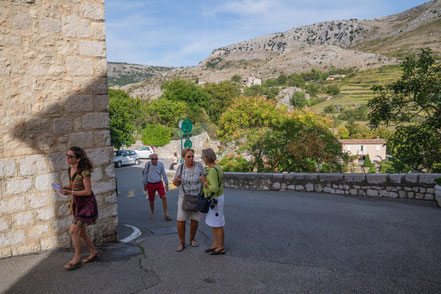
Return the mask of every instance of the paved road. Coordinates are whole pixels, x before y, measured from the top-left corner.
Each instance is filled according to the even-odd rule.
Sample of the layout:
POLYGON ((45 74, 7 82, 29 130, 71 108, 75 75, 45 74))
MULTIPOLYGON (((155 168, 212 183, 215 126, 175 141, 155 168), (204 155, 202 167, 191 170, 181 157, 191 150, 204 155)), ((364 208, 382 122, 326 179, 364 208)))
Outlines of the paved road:
POLYGON ((129 236, 133 230, 125 225, 139 227, 142 235, 127 245, 114 244, 100 246, 103 259, 94 265, 88 265, 72 273, 59 272, 60 266, 72 253, 61 250, 49 253, 0 260, 0 279, 6 281, 0 289, 9 293, 44 293, 53 292, 76 293, 78 283, 89 292, 126 293, 270 293, 441 293, 441 209, 429 203, 423 205, 413 201, 408 201, 350 197, 315 193, 247 191, 226 189, 226 256, 208 256, 202 252, 211 242, 210 229, 202 222, 196 239, 202 244, 199 248, 188 247, 181 253, 173 252, 179 240, 176 233, 162 234, 158 229, 174 231, 176 213, 177 190, 168 192, 169 211, 175 220, 167 221, 162 218, 161 202, 156 200, 157 219, 149 221, 148 204, 141 189, 141 166, 116 169, 120 192, 118 199, 120 221, 118 229, 121 239, 129 236), (145 255, 140 254, 137 246, 144 249, 145 255))

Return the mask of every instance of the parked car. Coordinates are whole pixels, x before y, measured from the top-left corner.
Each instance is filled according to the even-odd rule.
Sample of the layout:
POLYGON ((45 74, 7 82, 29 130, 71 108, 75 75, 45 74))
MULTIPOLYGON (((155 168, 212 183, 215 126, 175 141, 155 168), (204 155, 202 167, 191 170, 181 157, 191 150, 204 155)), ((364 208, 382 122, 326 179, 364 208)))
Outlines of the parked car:
POLYGON ((147 159, 151 157, 149 156, 155 152, 153 146, 142 146, 135 150, 136 152, 139 156, 139 158, 144 159, 144 158, 147 159))
POLYGON ((133 150, 119 150, 114 152, 114 161, 115 167, 120 167, 124 165, 134 164, 137 165, 139 164, 139 155, 133 150))

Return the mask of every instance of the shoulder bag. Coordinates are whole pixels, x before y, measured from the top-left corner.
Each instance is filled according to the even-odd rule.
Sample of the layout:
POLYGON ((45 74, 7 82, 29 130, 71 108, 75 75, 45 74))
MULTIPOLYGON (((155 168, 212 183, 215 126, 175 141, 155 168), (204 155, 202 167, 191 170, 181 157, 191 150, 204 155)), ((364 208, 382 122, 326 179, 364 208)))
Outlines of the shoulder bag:
POLYGON ((182 206, 182 210, 192 212, 196 212, 198 211, 197 206, 198 195, 193 195, 186 193, 186 192, 182 183, 182 172, 184 168, 184 164, 183 163, 180 173, 181 180, 181 184, 184 194, 183 202, 182 206))

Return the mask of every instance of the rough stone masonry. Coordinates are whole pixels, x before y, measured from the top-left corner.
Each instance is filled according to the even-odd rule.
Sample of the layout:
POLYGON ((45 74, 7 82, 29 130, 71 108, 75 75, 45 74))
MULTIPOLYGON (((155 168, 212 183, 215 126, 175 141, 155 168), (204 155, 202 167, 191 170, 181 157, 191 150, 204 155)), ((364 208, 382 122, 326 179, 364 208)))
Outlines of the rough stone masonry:
POLYGON ((5 0, 0 2, 0 143, 0 258, 71 245, 68 229, 73 217, 68 214, 68 199, 58 195, 51 190, 51 183, 68 183, 67 168, 64 156, 69 146, 75 145, 85 148, 95 166, 92 176, 92 186, 97 197, 100 217, 96 225, 89 228, 91 235, 96 242, 116 240, 117 214, 113 160, 113 149, 110 144, 107 86, 104 0, 50 0, 5 0))

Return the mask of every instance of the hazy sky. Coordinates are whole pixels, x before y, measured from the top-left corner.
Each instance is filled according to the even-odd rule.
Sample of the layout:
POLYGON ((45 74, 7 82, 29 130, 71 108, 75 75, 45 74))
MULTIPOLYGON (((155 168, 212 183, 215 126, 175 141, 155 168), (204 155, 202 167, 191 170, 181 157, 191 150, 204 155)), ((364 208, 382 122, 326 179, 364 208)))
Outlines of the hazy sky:
POLYGON ((322 21, 354 18, 361 19, 368 19, 397 13, 426 2, 421 0, 324 0, 215 0, 106 0, 107 57, 109 61, 114 61, 161 66, 192 66, 207 58, 212 50, 223 46, 272 33, 285 31, 297 26, 310 24, 322 21))

